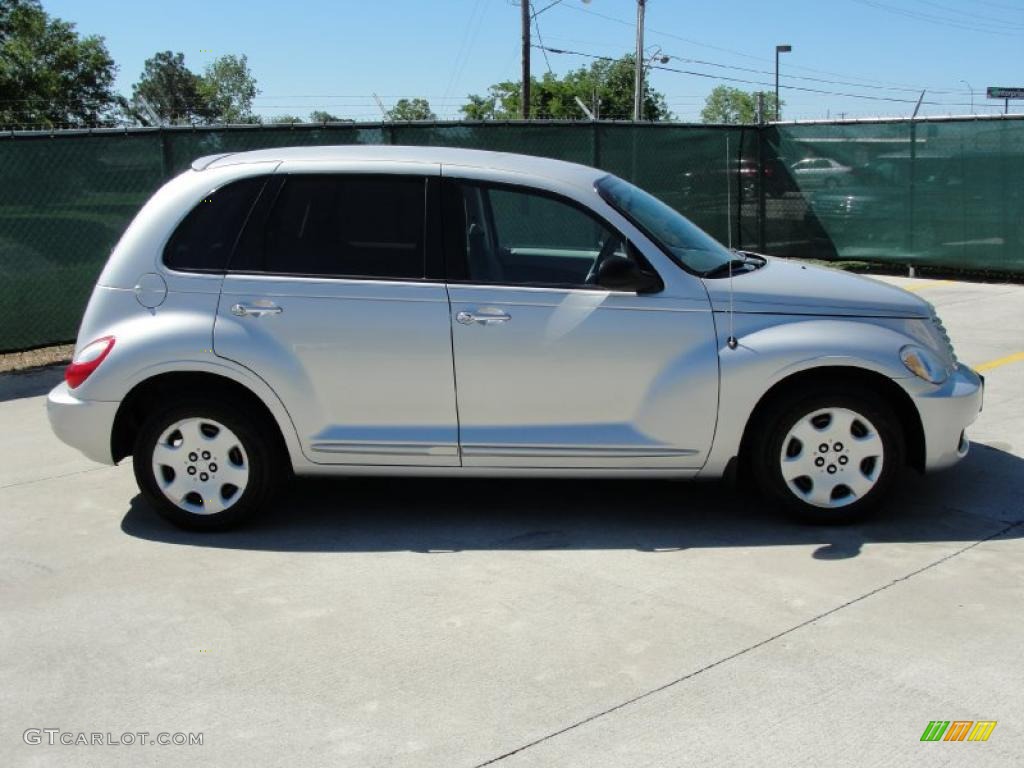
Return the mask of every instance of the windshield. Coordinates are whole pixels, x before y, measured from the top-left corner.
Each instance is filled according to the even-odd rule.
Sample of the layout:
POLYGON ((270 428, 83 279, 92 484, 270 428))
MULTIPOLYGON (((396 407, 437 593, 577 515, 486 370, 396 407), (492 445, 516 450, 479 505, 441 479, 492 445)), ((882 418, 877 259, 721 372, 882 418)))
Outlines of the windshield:
POLYGON ((695 273, 703 274, 729 263, 735 256, 726 248, 675 210, 654 196, 619 178, 610 175, 597 180, 596 189, 603 199, 632 221, 679 263, 695 273))

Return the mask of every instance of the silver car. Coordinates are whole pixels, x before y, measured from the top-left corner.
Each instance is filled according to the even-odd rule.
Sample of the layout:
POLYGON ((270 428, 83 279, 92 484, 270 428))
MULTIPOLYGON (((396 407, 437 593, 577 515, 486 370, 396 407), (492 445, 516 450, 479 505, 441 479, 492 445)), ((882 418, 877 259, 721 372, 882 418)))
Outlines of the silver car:
POLYGON ((88 304, 66 380, 49 394, 48 411, 55 434, 93 459, 110 465, 131 455, 139 487, 153 508, 180 526, 203 529, 228 527, 266 506, 288 474, 716 478, 734 472, 753 481, 765 498, 818 522, 852 519, 876 505, 906 464, 924 471, 950 466, 969 450, 965 430, 981 410, 982 379, 958 360, 931 305, 903 290, 849 274, 727 249, 668 206, 638 188, 601 170, 542 158, 470 150, 379 146, 274 149, 206 157, 159 190, 134 219, 109 259, 88 304))
POLYGON ((846 183, 853 170, 850 166, 844 165, 833 159, 817 157, 818 158, 806 158, 795 163, 791 167, 792 173, 801 189, 811 189, 817 187, 824 187, 828 189, 834 189, 846 183))

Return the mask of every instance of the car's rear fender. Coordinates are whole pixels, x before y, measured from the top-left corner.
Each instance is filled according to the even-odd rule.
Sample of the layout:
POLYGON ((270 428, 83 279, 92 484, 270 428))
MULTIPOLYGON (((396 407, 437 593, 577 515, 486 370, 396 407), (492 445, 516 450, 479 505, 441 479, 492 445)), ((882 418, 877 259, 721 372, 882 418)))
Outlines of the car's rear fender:
POLYGON ((215 355, 212 348, 213 323, 219 296, 215 293, 171 292, 157 309, 148 309, 140 305, 132 291, 97 286, 83 325, 79 343, 84 344, 99 336, 114 336, 114 347, 104 361, 73 393, 76 398, 89 401, 122 402, 131 390, 146 380, 166 373, 205 372, 229 379, 245 387, 260 399, 277 423, 294 466, 305 464, 288 411, 278 396, 258 375, 238 364, 215 355))

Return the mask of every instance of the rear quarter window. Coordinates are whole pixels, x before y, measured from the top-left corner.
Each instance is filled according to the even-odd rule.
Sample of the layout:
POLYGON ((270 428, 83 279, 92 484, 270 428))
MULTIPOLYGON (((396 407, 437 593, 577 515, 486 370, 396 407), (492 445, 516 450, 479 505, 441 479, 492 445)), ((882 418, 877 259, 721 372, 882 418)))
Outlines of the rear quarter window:
POLYGON ((165 246, 163 256, 164 266, 176 270, 224 273, 232 251, 248 216, 266 181, 266 177, 255 177, 232 182, 206 195, 181 222, 165 246))

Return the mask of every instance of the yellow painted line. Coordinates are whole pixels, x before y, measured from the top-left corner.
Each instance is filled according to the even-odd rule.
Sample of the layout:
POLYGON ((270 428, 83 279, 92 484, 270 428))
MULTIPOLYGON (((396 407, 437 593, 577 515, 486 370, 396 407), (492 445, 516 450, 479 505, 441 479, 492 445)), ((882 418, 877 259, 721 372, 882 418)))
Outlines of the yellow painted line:
POLYGON ((1011 363, 1024 361, 1024 352, 1017 352, 976 366, 974 370, 978 372, 983 372, 1011 363))
POLYGON ((956 282, 952 280, 930 280, 925 282, 915 283, 908 285, 901 286, 906 290, 911 292, 915 292, 932 287, 953 284, 956 282))

